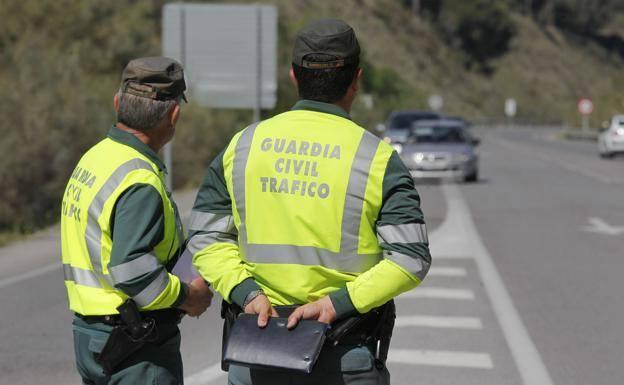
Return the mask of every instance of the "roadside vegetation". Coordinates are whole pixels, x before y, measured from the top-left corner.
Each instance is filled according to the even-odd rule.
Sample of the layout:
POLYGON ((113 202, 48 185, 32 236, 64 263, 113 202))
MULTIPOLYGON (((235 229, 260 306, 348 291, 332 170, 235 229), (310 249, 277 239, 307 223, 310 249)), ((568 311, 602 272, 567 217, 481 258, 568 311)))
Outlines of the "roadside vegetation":
MULTIPOLYGON (((504 98, 513 97, 519 102, 518 119, 533 122, 562 122, 577 125, 576 101, 581 97, 592 97, 597 108, 591 122, 595 127, 615 113, 624 111, 624 70, 624 7, 619 0, 588 1, 580 0, 359 0, 341 1, 319 0, 272 0, 279 8, 279 97, 275 111, 264 111, 265 116, 286 110, 297 98, 288 78, 291 45, 296 31, 313 18, 327 16, 343 18, 355 26, 363 48, 363 93, 369 95, 357 101, 352 116, 371 129, 395 108, 426 108, 426 99, 434 93, 444 96, 444 112, 477 120, 502 117, 504 98)), ((113 121, 112 99, 124 64, 133 57, 160 54, 160 15, 164 0, 137 0, 121 2, 86 0, 23 0, 0 2, 0 114, 0 151, 3 155, 0 170, 0 233, 26 234, 57 221, 60 199, 66 180, 81 153, 104 136, 113 121)), ((251 112, 240 110, 211 110, 191 103, 184 108, 174 145, 175 187, 195 187, 201 179, 204 168, 235 132, 250 122, 251 112)), ((14 237, 0 236, 0 242, 14 237)))

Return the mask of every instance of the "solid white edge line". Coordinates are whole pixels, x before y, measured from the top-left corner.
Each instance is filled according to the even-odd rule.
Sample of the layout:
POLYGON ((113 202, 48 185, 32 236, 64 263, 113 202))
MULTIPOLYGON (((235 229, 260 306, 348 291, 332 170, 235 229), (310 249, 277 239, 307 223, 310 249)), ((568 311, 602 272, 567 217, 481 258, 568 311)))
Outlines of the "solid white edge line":
POLYGON ((518 368, 519 373, 525 385, 553 385, 552 379, 517 310, 490 255, 477 232, 473 218, 458 186, 451 184, 443 184, 442 189, 449 206, 449 214, 453 210, 457 215, 457 219, 461 221, 460 226, 465 230, 465 235, 473 244, 473 249, 476 253, 476 261, 484 286, 509 347, 518 368))
POLYGON ((426 276, 434 276, 455 277, 463 277, 467 275, 466 269, 458 267, 437 267, 433 266, 435 267, 431 267, 426 276))
POLYGON ((221 367, 221 363, 217 363, 205 369, 195 373, 189 376, 185 377, 184 382, 185 385, 205 385, 225 375, 227 373, 222 371, 221 367))
POLYGON ((416 365, 451 367, 471 368, 480 369, 492 369, 494 366, 490 355, 485 353, 452 351, 425 350, 407 349, 390 349, 388 359, 389 363, 416 365))
POLYGON ((26 272, 13 277, 7 278, 0 280, 0 288, 6 287, 22 281, 28 279, 34 278, 47 273, 61 268, 62 266, 60 260, 59 262, 26 272))
POLYGON ((437 287, 418 287, 402 294, 397 297, 399 299, 411 299, 422 298, 441 299, 464 300, 474 300, 475 296, 472 291, 465 289, 457 289, 437 287))
POLYGON ((409 316, 400 316, 396 318, 395 327, 419 327, 444 328, 478 330, 484 329, 480 319, 475 317, 436 316, 426 315, 411 315, 409 316))

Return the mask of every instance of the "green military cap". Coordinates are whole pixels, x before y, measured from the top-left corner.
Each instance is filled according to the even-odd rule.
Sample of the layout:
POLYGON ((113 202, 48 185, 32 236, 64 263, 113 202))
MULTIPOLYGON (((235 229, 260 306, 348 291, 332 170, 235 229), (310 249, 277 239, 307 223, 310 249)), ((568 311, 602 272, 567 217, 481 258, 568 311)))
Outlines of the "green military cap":
POLYGON ((181 97, 186 101, 184 93, 186 87, 182 65, 175 60, 165 57, 146 57, 132 60, 127 64, 122 73, 121 87, 121 91, 133 95, 158 100, 171 100, 181 97))
POLYGON ((335 19, 320 19, 309 24, 298 33, 295 42, 293 52, 293 63, 299 66, 312 69, 316 69, 339 68, 359 61, 360 47, 354 31, 350 26, 343 21, 335 19), (330 56, 332 59, 325 61, 316 61, 306 60, 306 56, 311 54, 318 54, 330 56))

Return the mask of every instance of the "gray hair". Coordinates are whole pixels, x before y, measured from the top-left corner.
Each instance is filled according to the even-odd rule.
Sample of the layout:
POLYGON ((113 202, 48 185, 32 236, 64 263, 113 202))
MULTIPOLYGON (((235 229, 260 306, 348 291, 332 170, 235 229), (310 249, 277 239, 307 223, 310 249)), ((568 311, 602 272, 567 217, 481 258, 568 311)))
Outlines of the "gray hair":
POLYGON ((118 94, 119 98, 119 104, 117 114, 117 122, 121 123, 131 128, 143 131, 149 130, 158 126, 167 116, 170 112, 179 102, 179 100, 156 100, 125 93, 120 91, 118 94))

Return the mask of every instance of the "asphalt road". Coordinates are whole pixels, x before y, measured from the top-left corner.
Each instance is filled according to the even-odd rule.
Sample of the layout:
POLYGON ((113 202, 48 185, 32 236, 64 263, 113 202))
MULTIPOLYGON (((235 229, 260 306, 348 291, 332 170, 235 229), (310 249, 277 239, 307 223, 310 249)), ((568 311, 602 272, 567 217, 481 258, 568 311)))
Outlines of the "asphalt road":
MULTIPOLYGON (((430 234, 434 264, 430 275, 422 286, 397 299, 398 316, 389 363, 394 384, 426 383, 431 384, 620 384, 624 375, 624 332, 624 299, 619 283, 624 271, 624 200, 621 193, 624 186, 624 159, 600 160, 593 144, 556 141, 554 133, 524 129, 476 130, 483 140, 481 147, 481 182, 465 185, 418 183, 430 234)), ((0 384, 80 384, 73 362, 73 343, 58 253, 57 229, 51 229, 32 240, 0 249, 0 384)), ((225 384, 225 376, 218 368, 221 340, 221 321, 218 316, 219 300, 215 299, 213 307, 199 319, 187 319, 182 322, 183 346, 187 384, 225 384)), ((182 212, 188 213, 193 193, 178 194, 182 212)))

